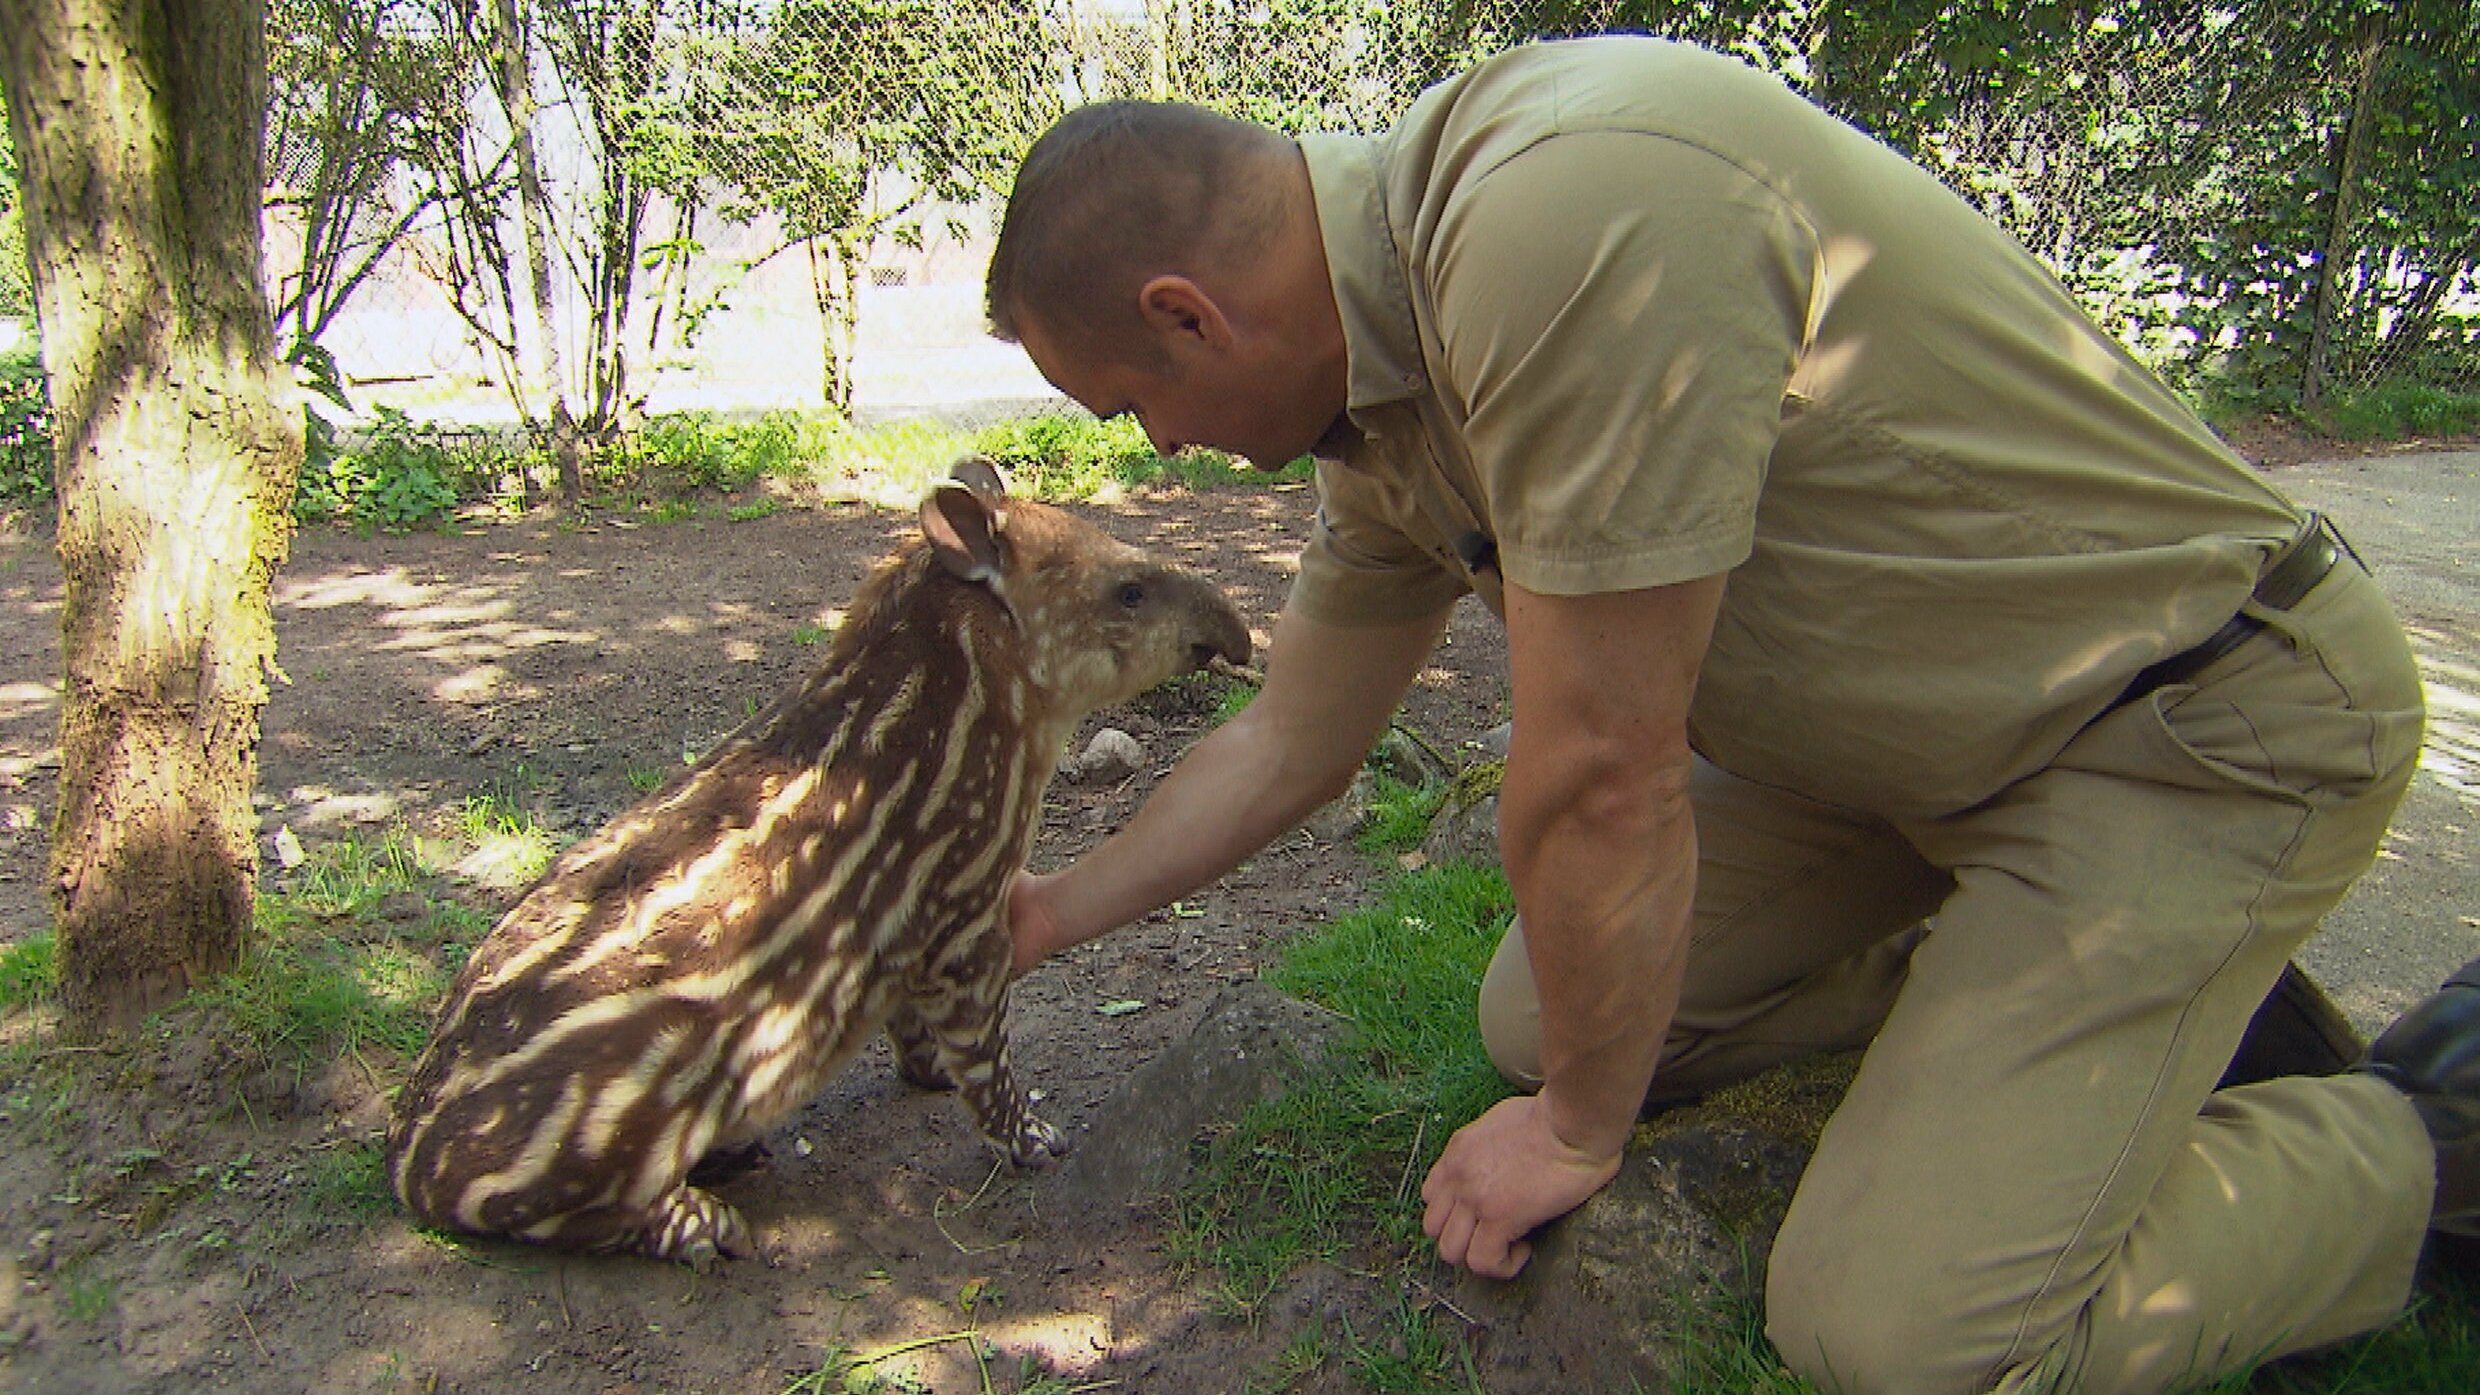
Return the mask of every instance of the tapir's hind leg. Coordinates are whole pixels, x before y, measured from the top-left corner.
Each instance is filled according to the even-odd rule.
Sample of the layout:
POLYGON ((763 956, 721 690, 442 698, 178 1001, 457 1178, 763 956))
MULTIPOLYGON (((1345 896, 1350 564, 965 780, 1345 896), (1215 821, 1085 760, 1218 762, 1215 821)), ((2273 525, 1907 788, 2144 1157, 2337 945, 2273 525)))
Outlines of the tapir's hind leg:
POLYGON ((682 1183, 644 1209, 602 1205, 571 1213, 521 1232, 523 1238, 567 1248, 600 1251, 625 1250, 704 1269, 720 1258, 743 1258, 754 1252, 749 1228, 737 1209, 698 1187, 682 1183))

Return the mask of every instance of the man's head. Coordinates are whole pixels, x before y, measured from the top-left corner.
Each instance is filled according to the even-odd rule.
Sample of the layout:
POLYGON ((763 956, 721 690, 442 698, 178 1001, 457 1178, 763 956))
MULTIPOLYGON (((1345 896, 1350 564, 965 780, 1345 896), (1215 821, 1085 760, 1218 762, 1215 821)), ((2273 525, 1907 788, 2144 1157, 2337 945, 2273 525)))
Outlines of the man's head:
POLYGON ((989 270, 987 307, 994 335, 1020 344, 1050 382, 1100 415, 1136 414, 1159 450, 1207 444, 1275 469, 1309 448, 1343 408, 1345 374, 1342 343, 1305 166, 1294 142, 1275 132, 1185 105, 1115 101, 1074 110, 1036 143, 1018 174, 989 270))

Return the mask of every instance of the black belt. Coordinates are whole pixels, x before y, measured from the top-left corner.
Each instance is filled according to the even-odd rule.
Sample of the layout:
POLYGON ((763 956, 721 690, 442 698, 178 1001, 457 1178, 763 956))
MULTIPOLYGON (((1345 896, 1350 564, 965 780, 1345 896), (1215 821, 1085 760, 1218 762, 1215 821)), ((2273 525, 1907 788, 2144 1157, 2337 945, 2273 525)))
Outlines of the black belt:
MULTIPOLYGON (((2322 514, 2310 512, 2300 533, 2273 557, 2253 590, 2252 599, 2265 609, 2289 611, 2329 574, 2349 549, 2322 514)), ((2265 622, 2242 610, 2200 644, 2162 660, 2139 672, 2113 705, 2123 704, 2167 685, 2185 683, 2265 628, 2265 622)))

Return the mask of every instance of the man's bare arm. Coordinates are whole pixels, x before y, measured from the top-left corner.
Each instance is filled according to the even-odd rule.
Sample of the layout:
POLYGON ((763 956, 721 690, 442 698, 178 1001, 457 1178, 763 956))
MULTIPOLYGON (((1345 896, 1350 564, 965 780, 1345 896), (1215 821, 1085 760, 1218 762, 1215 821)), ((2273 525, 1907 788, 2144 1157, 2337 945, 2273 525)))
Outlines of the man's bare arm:
POLYGON ((1193 747, 1127 828, 1057 875, 1021 875, 1011 893, 1010 915, 1019 972, 1048 955, 1127 923, 1220 877, 1344 790, 1440 636, 1447 612, 1385 627, 1340 627, 1287 610, 1277 619, 1261 692, 1242 712, 1193 747))
POLYGON ((1509 586, 1507 602, 1516 720, 1500 805, 1502 851, 1524 923, 1528 958, 1541 1000, 1543 1086, 1539 1095, 1507 1101, 1458 1133, 1425 1185, 1426 1227, 1447 1259, 1494 1277, 1512 1276, 1526 1261, 1525 1233, 1582 1202, 1615 1172, 1678 1001, 1695 883, 1696 852, 1685 719, 1723 588, 1719 577, 1671 587, 1579 597, 1545 596, 1509 586))

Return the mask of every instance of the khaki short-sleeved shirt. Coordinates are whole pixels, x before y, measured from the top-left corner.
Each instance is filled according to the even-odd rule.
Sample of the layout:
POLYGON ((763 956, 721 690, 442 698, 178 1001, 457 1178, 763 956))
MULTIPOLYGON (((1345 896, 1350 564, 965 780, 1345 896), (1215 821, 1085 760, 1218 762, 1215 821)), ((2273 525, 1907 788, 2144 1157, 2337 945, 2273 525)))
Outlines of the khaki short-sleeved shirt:
POLYGON ((2241 607, 2267 554, 2298 529, 2298 510, 2241 463, 2158 381, 2092 325, 2042 265, 1922 170, 1736 60, 1656 39, 1609 38, 1522 47, 1428 92, 1385 137, 1305 136, 1302 143, 1349 346, 1351 443, 1319 469, 1320 512, 1293 597, 1305 614, 1342 625, 1410 619, 1476 590, 1496 608, 1500 579, 1543 594, 1586 594, 1729 575, 1690 724, 1698 750, 1733 773, 1855 807, 1914 817, 1965 808, 2044 764, 2144 666, 2199 642, 2241 607))

